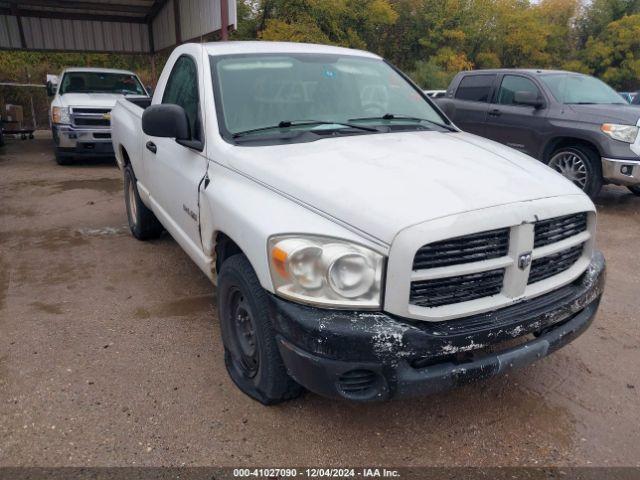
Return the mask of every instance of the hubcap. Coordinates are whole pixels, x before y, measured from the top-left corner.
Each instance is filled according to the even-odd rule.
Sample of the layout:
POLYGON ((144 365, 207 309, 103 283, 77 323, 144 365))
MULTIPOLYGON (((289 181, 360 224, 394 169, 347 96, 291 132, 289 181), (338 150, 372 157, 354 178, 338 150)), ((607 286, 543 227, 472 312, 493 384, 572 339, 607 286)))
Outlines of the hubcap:
POLYGON ((238 289, 234 289, 230 296, 230 306, 229 311, 231 316, 230 321, 232 333, 237 355, 234 355, 239 362, 244 374, 249 377, 253 377, 257 373, 259 362, 255 325, 251 311, 245 296, 238 289))
POLYGON ((130 220, 134 227, 137 223, 137 209, 135 193, 135 188, 133 180, 128 181, 128 202, 129 206, 130 220))
POLYGON ((550 159, 549 166, 563 175, 583 190, 585 189, 588 181, 588 171, 584 160, 576 154, 572 152, 559 152, 550 159))

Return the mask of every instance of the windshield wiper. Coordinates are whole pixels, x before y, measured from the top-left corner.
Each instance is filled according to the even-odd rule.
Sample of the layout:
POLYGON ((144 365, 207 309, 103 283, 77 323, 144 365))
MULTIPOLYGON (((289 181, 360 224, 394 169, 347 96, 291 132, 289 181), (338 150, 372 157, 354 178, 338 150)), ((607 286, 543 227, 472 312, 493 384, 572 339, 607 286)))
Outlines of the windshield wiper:
POLYGON ((285 129, 298 126, 313 125, 336 125, 371 132, 379 132, 377 128, 363 126, 339 121, 302 120, 298 121, 283 120, 276 125, 268 126, 237 132, 232 135, 232 138, 238 138, 249 134, 276 129, 285 129))
POLYGON ((454 127, 431 120, 423 118, 402 115, 387 113, 383 115, 378 117, 371 117, 355 118, 349 119, 350 122, 357 121, 382 120, 403 120, 419 122, 426 122, 451 131, 457 131, 454 127))

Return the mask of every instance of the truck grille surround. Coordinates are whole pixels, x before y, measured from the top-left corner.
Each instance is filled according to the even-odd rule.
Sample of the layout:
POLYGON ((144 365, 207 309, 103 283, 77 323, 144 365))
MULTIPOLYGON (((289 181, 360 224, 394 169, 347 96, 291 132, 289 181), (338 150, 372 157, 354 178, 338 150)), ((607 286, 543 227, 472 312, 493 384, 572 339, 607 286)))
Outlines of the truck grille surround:
POLYGON ((409 303, 414 306, 435 309, 498 295, 522 297, 535 292, 539 286, 572 268, 585 255, 585 246, 591 237, 588 228, 588 213, 580 213, 542 220, 534 223, 481 232, 430 243, 419 248, 414 257, 409 303), (523 291, 513 291, 519 287, 523 291))
POLYGON ((78 127, 87 127, 110 128, 110 119, 109 115, 111 110, 108 108, 72 108, 71 112, 72 124, 78 127))

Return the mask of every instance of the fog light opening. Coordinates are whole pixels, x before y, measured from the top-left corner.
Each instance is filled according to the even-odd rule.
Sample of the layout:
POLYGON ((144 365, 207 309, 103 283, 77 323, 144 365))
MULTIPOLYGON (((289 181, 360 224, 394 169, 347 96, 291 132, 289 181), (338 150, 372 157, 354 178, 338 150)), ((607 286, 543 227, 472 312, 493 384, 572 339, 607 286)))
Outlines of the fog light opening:
POLYGON ((379 374, 373 371, 365 369, 354 369, 340 375, 337 381, 337 387, 341 394, 346 398, 356 400, 369 400, 377 397, 381 397, 385 388, 385 382, 383 377, 379 374))

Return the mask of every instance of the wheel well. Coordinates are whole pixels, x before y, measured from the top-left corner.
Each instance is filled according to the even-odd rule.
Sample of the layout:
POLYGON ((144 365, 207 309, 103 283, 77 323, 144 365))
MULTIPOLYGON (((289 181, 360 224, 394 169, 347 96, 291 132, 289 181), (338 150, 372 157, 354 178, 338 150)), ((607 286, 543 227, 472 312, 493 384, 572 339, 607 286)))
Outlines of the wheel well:
POLYGON ((216 272, 219 272, 225 260, 236 254, 243 253, 239 246, 229 237, 224 232, 218 232, 216 235, 215 247, 216 259, 216 272))
POLYGON ((570 137, 560 137, 550 141, 545 148, 543 158, 544 163, 548 163, 553 153, 554 152, 561 148, 574 146, 575 147, 580 146, 588 148, 601 157, 601 155, 597 146, 589 141, 578 138, 570 137))
POLYGON ((121 144, 120 149, 120 151, 124 165, 125 166, 129 165, 131 163, 130 160, 129 156, 125 148, 121 144))

